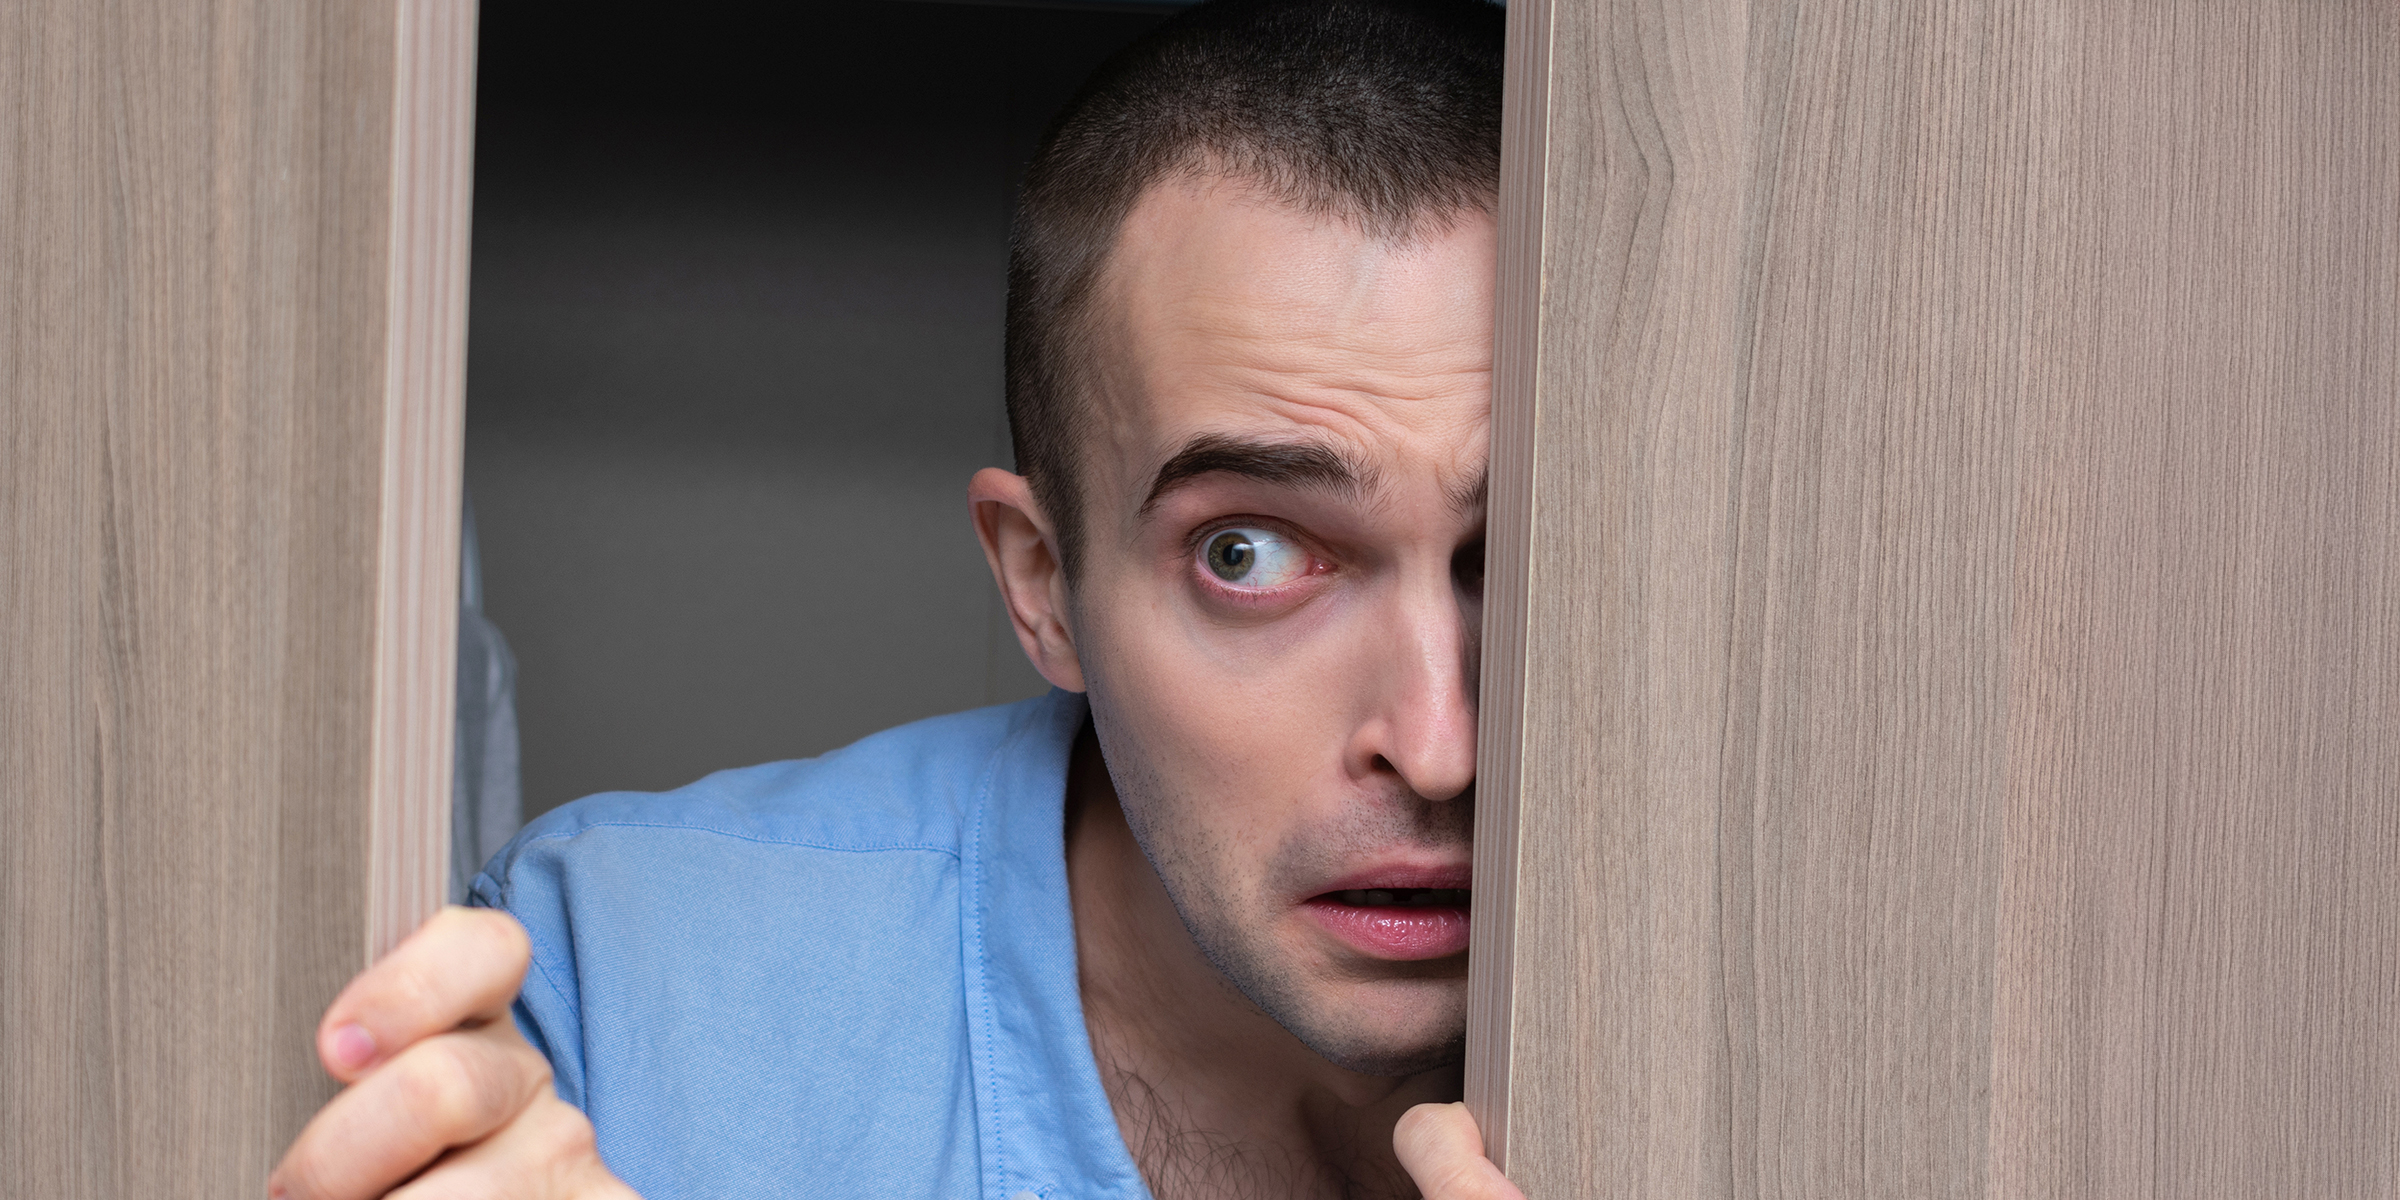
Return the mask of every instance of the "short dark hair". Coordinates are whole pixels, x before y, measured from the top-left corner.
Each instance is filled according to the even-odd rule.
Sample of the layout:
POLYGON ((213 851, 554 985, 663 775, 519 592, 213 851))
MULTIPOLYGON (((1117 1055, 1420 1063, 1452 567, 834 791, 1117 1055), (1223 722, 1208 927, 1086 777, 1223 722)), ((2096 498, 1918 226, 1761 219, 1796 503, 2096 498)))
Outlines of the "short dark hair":
POLYGON ((1028 168, 1013 231, 1006 324, 1007 406, 1017 465, 1056 528, 1064 570, 1075 577, 1083 535, 1076 432, 1086 421, 1091 296, 1126 215, 1143 192, 1164 179, 1184 173, 1238 176, 1305 210, 1338 214, 1374 236, 1402 238, 1462 211, 1493 208, 1498 191, 1504 12, 1486 0, 1213 0, 1178 15, 1106 61, 1053 125, 1028 168))

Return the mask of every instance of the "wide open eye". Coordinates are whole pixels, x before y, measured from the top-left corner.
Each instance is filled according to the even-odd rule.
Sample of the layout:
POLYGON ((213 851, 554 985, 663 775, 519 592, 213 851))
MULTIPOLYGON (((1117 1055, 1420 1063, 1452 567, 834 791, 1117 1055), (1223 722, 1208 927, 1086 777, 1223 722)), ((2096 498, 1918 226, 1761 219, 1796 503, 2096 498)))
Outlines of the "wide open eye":
POLYGON ((1293 581, 1305 573, 1310 563, 1307 552, 1270 532, 1252 528, 1228 528, 1209 535, 1200 550, 1201 564, 1218 581, 1245 589, 1270 589, 1293 581))

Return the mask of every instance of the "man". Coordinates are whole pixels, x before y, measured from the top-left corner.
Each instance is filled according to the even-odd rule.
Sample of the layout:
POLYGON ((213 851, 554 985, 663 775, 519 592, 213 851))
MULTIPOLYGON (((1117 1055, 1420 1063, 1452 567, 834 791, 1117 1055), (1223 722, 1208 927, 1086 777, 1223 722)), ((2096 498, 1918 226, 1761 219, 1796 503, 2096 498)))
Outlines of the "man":
POLYGON ((960 1195, 965 1197, 1510 1195, 1455 1099, 1462 1037, 1497 157, 1500 13, 1476 0, 1231 1, 1188 12, 1107 65, 1043 146, 1025 188, 1011 278, 1008 391, 1021 475, 987 468, 969 486, 973 519, 1025 650, 1058 691, 1034 702, 907 725, 818 760, 725 772, 666 796, 594 796, 535 822, 478 880, 478 901, 511 914, 446 911, 351 986, 326 1014, 319 1053, 348 1088, 302 1133, 270 1185, 291 1197, 446 1196, 960 1195))

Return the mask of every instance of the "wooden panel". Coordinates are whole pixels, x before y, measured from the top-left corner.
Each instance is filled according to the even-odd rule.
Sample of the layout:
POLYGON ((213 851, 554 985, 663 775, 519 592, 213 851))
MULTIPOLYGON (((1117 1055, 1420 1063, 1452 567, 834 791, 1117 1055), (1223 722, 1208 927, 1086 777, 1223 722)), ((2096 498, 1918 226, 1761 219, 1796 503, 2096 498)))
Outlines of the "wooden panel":
POLYGON ((255 1196, 282 1145, 330 1091, 310 1047, 316 1015, 387 930, 441 892, 450 625, 454 618, 460 288, 418 283, 437 264, 464 269, 463 113, 472 5, 271 0, 114 4, 37 0, 0 12, 0 647, 0 1192, 16 1197, 255 1196), (421 110, 445 130, 396 155, 395 102, 421 110))
POLYGON ((447 894, 463 470, 465 347, 477 7, 473 0, 398 0, 394 54, 384 370, 377 639, 374 662, 377 683, 366 928, 370 957, 389 949, 442 903, 447 894))
POLYGON ((2400 9, 2381 4, 1965 2, 1854 6, 1675 2, 1512 6, 1512 53, 1469 1099, 1530 1196, 2393 1196, 2400 1170, 2400 345, 2400 9))
POLYGON ((1481 742, 1467 1095, 1494 1155, 1533 1196, 1583 1194, 1580 1164, 1608 1163, 1612 1187, 1675 1190, 1724 1179, 1724 1023, 1713 970, 1712 847, 1721 712, 1729 465, 1742 247, 1738 239, 1743 159, 1739 7, 1721 0, 1668 5, 1647 29, 1601 19, 1601 10, 1511 6, 1481 742), (1599 98, 1640 89, 1646 79, 1662 99, 1647 108, 1601 104, 1599 98))
POLYGON ((2056 130, 2032 188, 2031 358, 2021 423, 2009 749, 1996 1020, 1994 1167, 2007 1194, 2037 1196, 2400 1196, 2400 68, 2400 6, 2355 4, 2062 8, 2044 16, 2038 123, 2056 130))

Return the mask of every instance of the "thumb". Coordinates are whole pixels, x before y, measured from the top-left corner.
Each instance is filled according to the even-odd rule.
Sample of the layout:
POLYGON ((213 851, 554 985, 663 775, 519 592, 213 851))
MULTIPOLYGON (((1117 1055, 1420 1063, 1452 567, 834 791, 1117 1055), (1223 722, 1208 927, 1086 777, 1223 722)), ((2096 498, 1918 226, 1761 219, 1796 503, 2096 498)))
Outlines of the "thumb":
POLYGON ((1522 1194, 1486 1156, 1480 1132, 1463 1103, 1417 1105, 1404 1114, 1393 1132, 1396 1155, 1426 1200, 1523 1200, 1522 1194))

